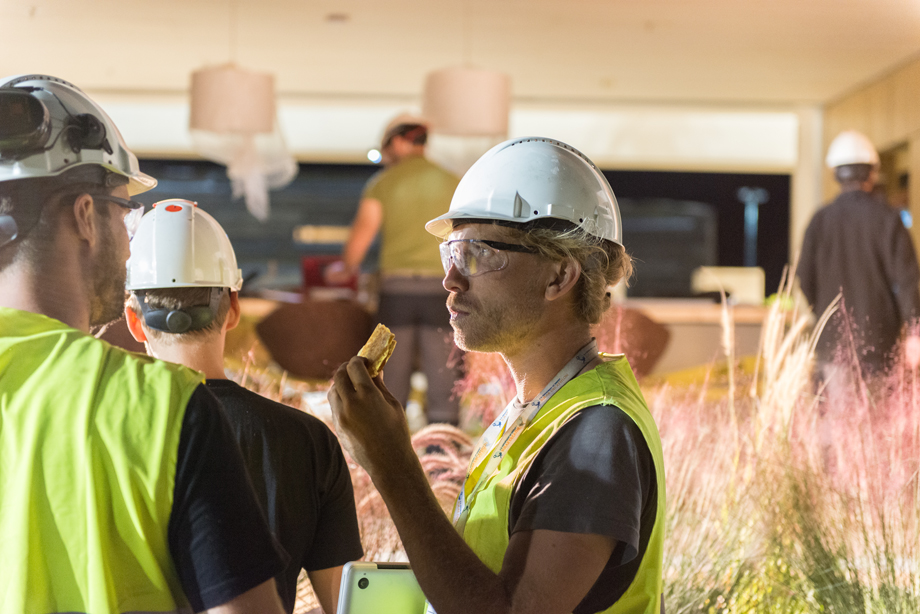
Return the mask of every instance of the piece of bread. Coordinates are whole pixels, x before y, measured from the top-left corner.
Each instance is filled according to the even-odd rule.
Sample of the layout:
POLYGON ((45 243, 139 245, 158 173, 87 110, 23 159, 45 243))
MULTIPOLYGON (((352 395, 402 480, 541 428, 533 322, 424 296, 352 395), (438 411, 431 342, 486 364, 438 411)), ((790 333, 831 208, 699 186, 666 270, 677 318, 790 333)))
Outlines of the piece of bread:
POLYGON ((366 358, 369 362, 368 369, 371 377, 375 377, 382 369, 384 365, 392 354, 396 344, 395 337, 387 327, 381 324, 378 324, 368 340, 358 353, 358 356, 366 358))

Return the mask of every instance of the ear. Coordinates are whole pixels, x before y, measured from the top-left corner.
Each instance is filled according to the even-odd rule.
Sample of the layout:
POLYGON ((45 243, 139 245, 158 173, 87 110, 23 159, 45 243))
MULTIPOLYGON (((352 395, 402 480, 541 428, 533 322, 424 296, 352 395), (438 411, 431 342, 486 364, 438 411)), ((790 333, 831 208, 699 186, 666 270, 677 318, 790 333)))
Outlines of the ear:
POLYGON ((126 304, 124 308, 125 317, 129 331, 134 339, 138 342, 143 343, 147 341, 146 335, 143 329, 143 326, 138 315, 126 304))
POLYGON ((75 221, 75 230, 81 239, 87 242, 93 248, 98 240, 98 234, 100 231, 98 220, 95 214, 95 203, 93 199, 89 194, 83 193, 76 197, 73 203, 73 209, 75 221))
POLYGON ((223 329, 225 332, 236 328, 239 323, 241 316, 241 309, 239 301, 238 292, 232 291, 230 293, 230 306, 223 329))
POLYGON ((571 257, 553 264, 553 275, 549 283, 546 288, 545 295, 546 299, 552 301, 568 295, 572 290, 579 279, 582 271, 580 264, 571 257))

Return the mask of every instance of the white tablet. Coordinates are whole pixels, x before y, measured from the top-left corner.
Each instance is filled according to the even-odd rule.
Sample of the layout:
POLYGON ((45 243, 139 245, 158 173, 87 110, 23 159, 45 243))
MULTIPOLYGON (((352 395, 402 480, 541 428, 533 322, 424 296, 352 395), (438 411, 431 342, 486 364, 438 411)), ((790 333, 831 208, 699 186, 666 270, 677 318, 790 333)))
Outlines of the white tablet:
POLYGON ((426 600, 408 563, 360 562, 350 562, 344 566, 339 595, 337 614, 425 614, 426 600))

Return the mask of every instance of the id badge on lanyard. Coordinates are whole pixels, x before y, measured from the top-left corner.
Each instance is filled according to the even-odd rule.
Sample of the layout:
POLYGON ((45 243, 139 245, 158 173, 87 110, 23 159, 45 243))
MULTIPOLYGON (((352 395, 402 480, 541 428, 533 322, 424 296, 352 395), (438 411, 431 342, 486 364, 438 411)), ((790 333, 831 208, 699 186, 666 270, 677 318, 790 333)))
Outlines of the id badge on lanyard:
POLYGON ((531 423, 548 400, 561 388, 579 374, 584 367, 598 354, 596 340, 587 343, 532 401, 523 406, 517 405, 513 399, 481 437, 480 442, 471 459, 465 481, 455 506, 452 520, 457 531, 462 535, 469 513, 470 505, 475 494, 483 487, 523 430, 531 423))

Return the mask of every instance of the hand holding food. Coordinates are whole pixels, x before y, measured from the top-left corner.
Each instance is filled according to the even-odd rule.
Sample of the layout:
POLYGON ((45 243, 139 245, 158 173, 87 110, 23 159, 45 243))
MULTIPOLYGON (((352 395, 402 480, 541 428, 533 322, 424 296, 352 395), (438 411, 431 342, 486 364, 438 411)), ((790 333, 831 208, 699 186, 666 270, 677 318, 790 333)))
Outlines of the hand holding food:
POLYGON ((395 336, 384 326, 378 325, 365 345, 357 355, 337 369, 327 396, 331 407, 335 429, 340 441, 350 456, 364 468, 375 482, 387 475, 399 475, 400 471, 392 469, 392 464, 405 461, 392 451, 402 449, 409 450, 412 461, 418 462, 412 447, 404 409, 388 390, 381 379, 375 379, 392 353, 395 346, 395 336))
POLYGON ((382 324, 378 324, 365 345, 361 349, 358 353, 359 356, 367 359, 369 363, 368 370, 371 377, 376 377, 392 354, 396 344, 395 337, 389 329, 382 324))

